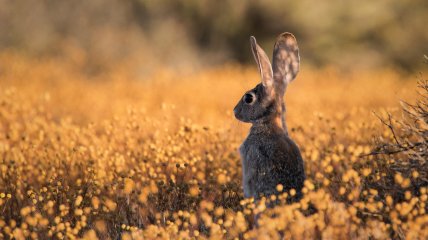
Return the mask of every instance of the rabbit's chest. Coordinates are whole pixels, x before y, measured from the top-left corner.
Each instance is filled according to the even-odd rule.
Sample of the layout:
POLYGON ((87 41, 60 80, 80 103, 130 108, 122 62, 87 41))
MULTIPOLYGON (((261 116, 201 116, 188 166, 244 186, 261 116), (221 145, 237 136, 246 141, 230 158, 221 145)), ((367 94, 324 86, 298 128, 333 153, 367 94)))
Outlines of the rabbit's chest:
POLYGON ((244 142, 239 149, 242 161, 244 177, 250 177, 256 174, 259 175, 264 175, 268 174, 270 162, 272 161, 272 156, 275 155, 275 148, 268 144, 263 144, 267 141, 259 141, 262 139, 252 138, 247 138, 244 142), (255 142, 255 139, 260 140, 255 142))
POLYGON ((254 142, 252 138, 245 140, 239 149, 242 161, 243 187, 245 197, 255 197, 259 194, 262 185, 265 185, 266 181, 272 181, 268 179, 278 174, 274 173, 278 170, 273 162, 272 157, 274 149, 267 146, 262 143, 264 142, 254 142))
POLYGON ((240 147, 239 149, 242 161, 244 176, 257 175, 262 178, 265 176, 282 174, 288 170, 290 164, 290 159, 293 159, 293 151, 290 151, 290 148, 286 141, 282 138, 266 136, 254 135, 250 134, 240 147))

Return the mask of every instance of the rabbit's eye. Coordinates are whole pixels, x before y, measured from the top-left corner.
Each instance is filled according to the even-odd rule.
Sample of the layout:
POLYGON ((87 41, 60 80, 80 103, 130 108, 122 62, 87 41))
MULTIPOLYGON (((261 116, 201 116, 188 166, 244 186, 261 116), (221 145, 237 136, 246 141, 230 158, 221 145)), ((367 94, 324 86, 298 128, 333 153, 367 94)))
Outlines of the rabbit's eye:
POLYGON ((256 97, 252 94, 248 93, 244 95, 243 100, 246 104, 250 104, 254 102, 255 98, 256 97))

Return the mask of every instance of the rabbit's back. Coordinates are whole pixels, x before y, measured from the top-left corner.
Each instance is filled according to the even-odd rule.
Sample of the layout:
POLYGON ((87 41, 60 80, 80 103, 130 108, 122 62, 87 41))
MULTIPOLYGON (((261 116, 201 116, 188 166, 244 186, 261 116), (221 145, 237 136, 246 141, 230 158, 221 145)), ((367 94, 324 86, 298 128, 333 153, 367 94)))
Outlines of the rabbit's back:
POLYGON ((243 169, 243 178, 244 196, 258 199, 261 194, 265 196, 278 193, 276 189, 278 184, 282 184, 285 192, 294 188, 297 193, 296 198, 300 197, 305 177, 303 161, 298 146, 284 133, 280 133, 264 134, 251 131, 249 135, 240 148, 240 153, 242 157, 243 169))

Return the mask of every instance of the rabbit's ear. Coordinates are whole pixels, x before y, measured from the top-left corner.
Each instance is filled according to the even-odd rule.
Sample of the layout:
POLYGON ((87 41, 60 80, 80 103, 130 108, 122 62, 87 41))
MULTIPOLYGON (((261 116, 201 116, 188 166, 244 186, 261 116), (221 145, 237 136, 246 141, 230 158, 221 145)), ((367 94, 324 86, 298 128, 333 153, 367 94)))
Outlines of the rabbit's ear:
POLYGON ((279 35, 274 46, 272 65, 273 72, 273 76, 275 83, 275 87, 279 94, 283 95, 287 86, 290 82, 294 80, 299 71, 300 60, 298 47, 297 42, 293 34, 286 32, 279 35))
POLYGON ((256 62, 262 79, 262 83, 266 90, 272 93, 274 83, 273 78, 273 73, 271 65, 269 59, 264 51, 256 42, 255 36, 251 36, 250 38, 251 48, 254 58, 256 62))

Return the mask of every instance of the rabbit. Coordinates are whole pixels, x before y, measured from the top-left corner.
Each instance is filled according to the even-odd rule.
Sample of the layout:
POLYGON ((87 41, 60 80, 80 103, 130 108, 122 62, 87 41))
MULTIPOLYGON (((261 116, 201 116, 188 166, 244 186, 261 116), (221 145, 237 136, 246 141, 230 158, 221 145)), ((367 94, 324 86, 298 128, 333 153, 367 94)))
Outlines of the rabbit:
POLYGON ((294 80, 299 70, 300 60, 297 42, 294 36, 286 32, 279 35, 274 46, 272 65, 263 49, 258 45, 254 37, 250 36, 251 49, 259 70, 262 82, 254 88, 246 92, 234 109, 234 115, 240 121, 252 124, 249 134, 239 149, 242 161, 243 173, 243 189, 245 198, 253 198, 257 201, 263 196, 278 194, 277 185, 281 183, 284 192, 294 188, 297 194, 288 201, 298 201, 302 196, 302 190, 305 180, 304 163, 299 148, 288 135, 285 119, 285 105, 283 99, 284 94, 289 83, 294 80))

